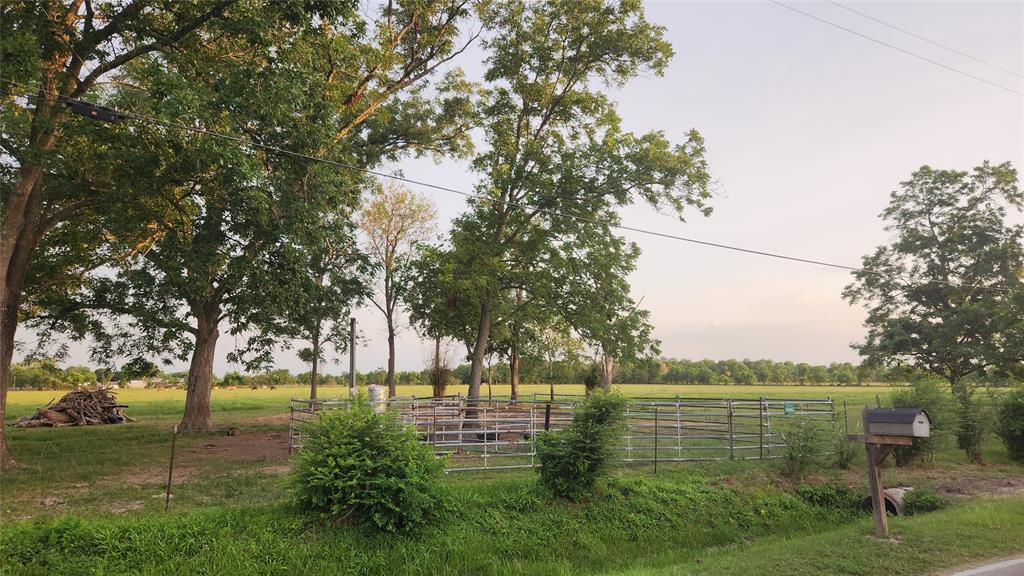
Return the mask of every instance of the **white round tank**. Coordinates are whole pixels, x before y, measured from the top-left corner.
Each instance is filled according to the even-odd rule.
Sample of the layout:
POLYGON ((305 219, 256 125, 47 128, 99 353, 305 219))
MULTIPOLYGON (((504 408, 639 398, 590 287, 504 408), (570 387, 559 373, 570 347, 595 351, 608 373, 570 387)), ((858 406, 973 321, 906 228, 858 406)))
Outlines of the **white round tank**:
POLYGON ((387 406, 387 396, 385 387, 378 385, 372 385, 368 387, 368 396, 371 404, 376 412, 384 412, 387 406))

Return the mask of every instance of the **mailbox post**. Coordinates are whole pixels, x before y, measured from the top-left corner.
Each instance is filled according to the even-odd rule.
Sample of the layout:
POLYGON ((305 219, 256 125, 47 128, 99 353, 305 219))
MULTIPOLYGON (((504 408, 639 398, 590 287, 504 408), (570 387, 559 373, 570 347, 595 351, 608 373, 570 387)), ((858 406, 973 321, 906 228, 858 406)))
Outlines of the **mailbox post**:
POLYGON ((863 442, 866 448, 870 493, 874 517, 876 537, 883 538, 888 537, 889 533, 881 475, 881 466, 897 445, 912 445, 914 437, 928 437, 930 432, 930 421, 926 412, 920 409, 869 409, 866 405, 863 410, 863 424, 864 434, 846 436, 848 441, 863 442))

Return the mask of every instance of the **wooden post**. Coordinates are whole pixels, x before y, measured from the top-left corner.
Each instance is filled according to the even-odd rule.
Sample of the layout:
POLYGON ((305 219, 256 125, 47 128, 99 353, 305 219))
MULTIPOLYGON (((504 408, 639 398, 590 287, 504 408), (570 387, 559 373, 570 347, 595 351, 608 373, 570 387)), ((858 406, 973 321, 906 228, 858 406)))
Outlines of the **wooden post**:
POLYGON ((551 403, 547 403, 545 407, 544 426, 544 430, 547 431, 550 429, 551 409, 551 403))
MULTIPOLYGON (((881 462, 879 458, 879 445, 867 442, 866 447, 870 494, 872 502, 875 530, 875 536, 879 538, 887 538, 889 534, 883 489, 879 466, 881 462)), ((869 430, 868 419, 868 407, 865 406, 862 414, 865 433, 869 430)))
POLYGON ((165 513, 169 508, 169 500, 171 496, 171 486, 173 473, 174 457, 175 453, 176 437, 178 433, 178 425, 175 425, 172 434, 172 439, 170 453, 169 469, 165 495, 165 513))

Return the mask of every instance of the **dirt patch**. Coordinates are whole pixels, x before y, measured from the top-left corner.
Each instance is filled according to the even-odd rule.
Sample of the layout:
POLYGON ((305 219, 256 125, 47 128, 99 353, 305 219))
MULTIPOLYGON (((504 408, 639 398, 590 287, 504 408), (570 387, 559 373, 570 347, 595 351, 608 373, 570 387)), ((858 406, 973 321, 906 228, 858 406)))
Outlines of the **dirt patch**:
POLYGON ((940 493, 953 496, 969 496, 981 494, 989 494, 997 496, 1009 496, 1024 492, 1024 478, 1016 477, 995 478, 977 476, 979 477, 963 477, 940 483, 937 489, 940 493))
POLYGON ((110 505, 110 511, 115 514, 122 514, 127 512, 141 509, 144 507, 144 503, 140 501, 132 501, 130 502, 115 502, 110 505))
POLYGON ((246 424, 259 424, 282 425, 289 425, 290 413, 285 412, 285 413, 248 418, 245 420, 246 424))
POLYGON ((261 432, 259 433, 239 433, 235 435, 212 438, 190 449, 182 455, 182 463, 199 462, 212 459, 234 461, 266 461, 283 462, 288 460, 288 449, 287 432, 261 432))

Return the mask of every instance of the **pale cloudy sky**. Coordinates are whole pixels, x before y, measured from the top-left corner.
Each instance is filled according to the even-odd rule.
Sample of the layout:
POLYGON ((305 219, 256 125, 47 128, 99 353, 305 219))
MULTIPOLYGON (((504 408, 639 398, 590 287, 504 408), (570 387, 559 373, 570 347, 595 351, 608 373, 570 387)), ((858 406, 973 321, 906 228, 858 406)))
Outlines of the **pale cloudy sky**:
MULTIPOLYGON (((639 132, 659 129, 678 142, 692 126, 705 136, 711 169, 721 191, 711 218, 692 217, 685 225, 640 206, 623 211, 623 224, 707 240, 852 265, 887 237, 878 218, 891 190, 923 163, 940 168, 968 169, 986 159, 1024 165, 1024 98, 874 43, 766 1, 749 2, 649 2, 648 19, 664 26, 677 54, 665 76, 638 79, 613 94, 627 129, 639 132)), ((845 304, 839 294, 850 277, 841 271, 763 258, 629 233, 644 251, 632 280, 634 294, 650 310, 665 356, 692 358, 767 358, 810 362, 857 361, 848 344, 861 338, 863 311, 845 304)), ((855 2, 848 6, 996 65, 1020 72, 1024 66, 1024 2, 855 2)), ((1002 72, 901 33, 826 2, 792 3, 799 9, 1023 93, 1022 77, 1002 72)), ((406 176, 471 191, 475 178, 461 162, 410 161, 397 166, 406 176)), ((369 306, 356 314, 369 344, 358 351, 360 371, 386 364, 386 334, 377 310, 369 306)), ((428 350, 409 329, 399 339, 398 368, 419 369, 428 350)), ((443 229, 464 207, 461 197, 422 189, 437 204, 443 229)), ((471 50, 458 62, 473 79, 482 74, 481 51, 471 50)), ((222 336, 215 371, 234 369, 224 359, 234 340, 222 336)), ((296 371, 305 370, 292 351, 278 354, 279 365, 296 371)), ((84 362, 87 355, 76 347, 71 361, 84 362)))

